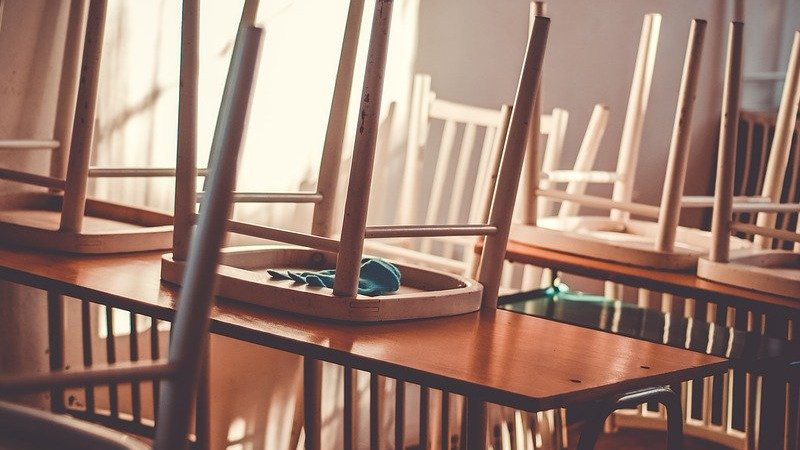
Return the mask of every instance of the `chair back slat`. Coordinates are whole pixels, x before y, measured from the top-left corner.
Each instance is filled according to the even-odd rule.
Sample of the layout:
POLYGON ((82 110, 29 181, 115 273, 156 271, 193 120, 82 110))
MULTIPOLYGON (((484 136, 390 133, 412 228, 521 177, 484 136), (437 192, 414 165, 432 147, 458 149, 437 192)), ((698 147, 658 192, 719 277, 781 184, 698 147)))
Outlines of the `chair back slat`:
MULTIPOLYGON (((470 223, 485 223, 488 219, 488 213, 482 211, 481 205, 491 201, 486 199, 491 194, 487 192, 489 180, 489 176, 480 176, 477 180, 477 184, 472 194, 468 219, 470 223)), ((488 174, 492 156, 496 147, 497 136, 500 125, 493 127, 487 127, 485 131, 483 141, 480 149, 480 153, 477 171, 478 174, 488 174)), ((501 119, 503 114, 501 109, 501 119)))
POLYGON ((428 117, 431 93, 430 88, 431 80, 429 75, 417 74, 414 78, 410 109, 411 113, 408 128, 408 137, 405 156, 404 169, 402 176, 400 199, 398 203, 397 219, 400 223, 409 224, 414 222, 413 215, 418 197, 419 189, 418 184, 409 180, 417 180, 420 175, 422 151, 427 135, 428 117))
MULTIPOLYGON (((541 117, 540 129, 540 133, 548 136, 547 142, 545 146, 541 167, 541 172, 550 172, 558 168, 562 157, 567 125, 568 125, 568 111, 558 108, 554 108, 551 115, 541 117)), ((549 198, 542 197, 537 200, 537 217, 545 217, 551 215, 554 202, 549 198)), ((550 189, 551 183, 542 179, 539 183, 540 189, 550 189)), ((529 161, 530 164, 535 162, 529 161)), ((523 197, 521 200, 526 201, 523 197)))
MULTIPOLYGON (((595 105, 585 134, 574 163, 573 170, 581 172, 588 172, 593 168, 607 124, 609 115, 609 111, 607 107, 603 105, 595 105)), ((563 218, 578 215, 580 206, 577 202, 565 201, 560 205, 557 216, 563 218)), ((566 190, 567 193, 573 195, 583 195, 589 183, 580 181, 573 181, 568 183, 566 190)))
POLYGON ((468 105, 456 103, 440 99, 436 99, 431 102, 428 116, 433 119, 450 120, 460 123, 471 124, 484 127, 496 126, 497 122, 497 111, 495 110, 468 105))
MULTIPOLYGON (((473 123, 468 123, 465 127, 460 149, 450 198, 447 216, 447 223, 451 224, 459 222, 462 206, 466 197, 468 186, 467 184, 470 165, 475 145, 476 131, 476 125, 473 123)), ((454 258, 454 248, 451 241, 444 241, 444 256, 450 258, 454 258)), ((475 182, 470 186, 475 190, 475 182)))
MULTIPOLYGON (((430 193, 431 193, 425 216, 425 224, 432 224, 437 223, 440 214, 442 201, 445 189, 448 186, 447 177, 450 168, 450 164, 457 128, 456 121, 447 119, 445 123, 441 139, 441 143, 435 165, 432 184, 430 193)), ((431 249, 431 240, 427 239, 421 243, 421 251, 424 253, 430 253, 431 249)))

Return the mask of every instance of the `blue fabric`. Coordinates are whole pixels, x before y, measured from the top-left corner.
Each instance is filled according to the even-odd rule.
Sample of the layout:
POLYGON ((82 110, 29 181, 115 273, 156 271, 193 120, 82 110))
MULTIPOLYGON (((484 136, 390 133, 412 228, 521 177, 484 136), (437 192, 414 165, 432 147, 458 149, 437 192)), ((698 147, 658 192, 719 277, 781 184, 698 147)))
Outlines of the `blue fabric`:
MULTIPOLYGON (((379 296, 397 291, 400 287, 401 275, 396 266, 384 260, 375 258, 363 258, 361 262, 360 275, 358 285, 358 293, 367 296, 379 296)), ((302 272, 267 270, 268 274, 274 279, 287 280, 291 279, 297 283, 306 284, 310 286, 333 288, 335 277, 335 269, 329 269, 316 272, 302 272)))

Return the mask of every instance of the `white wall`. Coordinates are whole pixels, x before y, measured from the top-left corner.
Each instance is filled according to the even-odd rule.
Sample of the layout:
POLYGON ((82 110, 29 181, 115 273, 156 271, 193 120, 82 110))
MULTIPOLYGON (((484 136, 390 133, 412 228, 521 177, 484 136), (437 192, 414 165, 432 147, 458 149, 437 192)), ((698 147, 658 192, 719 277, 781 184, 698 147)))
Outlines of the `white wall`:
MULTIPOLYGON (((600 169, 613 169, 615 164, 643 15, 652 12, 662 13, 663 18, 653 85, 643 139, 633 200, 657 204, 660 200, 689 25, 692 18, 707 19, 708 26, 694 119, 690 169, 686 184, 686 194, 711 194, 713 164, 716 147, 722 73, 727 24, 732 14, 732 5, 723 0, 677 0, 673 1, 637 0, 560 0, 548 2, 548 14, 552 20, 545 63, 543 105, 545 111, 554 107, 566 108, 571 115, 563 163, 571 166, 594 103, 605 103, 610 107, 611 116, 598 160, 600 169)), ((461 0, 422 2, 416 71, 432 74, 433 87, 439 97, 489 107, 512 102, 527 33, 529 2, 525 0, 461 0)), ((752 0, 746 4, 746 16, 751 23, 747 28, 746 70, 751 71, 785 70, 791 31, 800 27, 800 2, 793 0, 752 0), (789 17, 785 24, 779 23, 781 17, 789 17)), ((747 83, 749 105, 769 106, 775 83, 747 83)), ((699 214, 685 214, 684 223, 698 224, 699 214)))

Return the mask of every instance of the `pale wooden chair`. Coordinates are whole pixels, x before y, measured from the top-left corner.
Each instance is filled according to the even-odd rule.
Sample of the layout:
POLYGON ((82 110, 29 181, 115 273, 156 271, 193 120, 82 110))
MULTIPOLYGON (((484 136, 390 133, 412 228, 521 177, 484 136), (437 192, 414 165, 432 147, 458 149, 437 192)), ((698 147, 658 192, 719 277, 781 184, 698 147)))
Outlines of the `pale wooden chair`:
MULTIPOLYGON (((231 220, 228 224, 229 231, 293 245, 280 246, 233 247, 225 250, 220 283, 220 295, 272 308, 323 318, 353 321, 382 321, 450 315, 474 311, 480 308, 482 298, 496 298, 494 274, 485 272, 477 276, 478 282, 464 277, 398 263, 404 283, 397 294, 372 297, 359 296, 356 292, 364 239, 384 238, 488 235, 486 246, 496 252, 497 239, 505 240, 506 236, 501 219, 505 212, 511 214, 512 206, 506 211, 496 205, 509 201, 505 196, 495 196, 489 224, 473 224, 375 226, 367 227, 365 221, 379 115, 381 81, 388 40, 385 31, 390 19, 386 4, 376 6, 363 96, 358 130, 340 239, 311 234, 295 232, 231 220), (333 289, 316 289, 283 280, 269 280, 257 273, 262 270, 283 267, 318 269, 336 267, 336 283, 333 289), (488 289, 481 281, 489 282, 488 289)), ((163 257, 162 276, 165 281, 179 283, 184 264, 176 253, 163 257)), ((505 178, 501 167, 497 183, 519 182, 507 168, 505 178)), ((299 197, 307 197, 316 202, 324 193, 289 194, 293 202, 299 197)), ((502 254, 494 254, 481 259, 502 262, 502 254)), ((315 214, 317 219, 330 221, 330 215, 315 214)), ((323 158, 333 159, 330 151, 326 147, 323 158)), ((323 162, 321 173, 332 173, 323 162)), ((507 142, 506 155, 514 145, 507 142)), ((512 157, 506 156, 505 160, 513 161, 512 157)), ((176 209, 176 216, 184 211, 176 209)))
MULTIPOLYGON (((720 213, 715 209, 714 223, 718 226, 722 217, 731 217, 724 225, 727 229, 722 236, 715 236, 716 245, 727 246, 730 242, 729 235, 734 226, 730 221, 765 207, 763 198, 768 198, 768 186, 788 188, 783 194, 795 203, 797 166, 790 168, 791 175, 786 173, 786 165, 776 170, 764 170, 763 156, 770 152, 763 151, 760 164, 751 153, 752 144, 749 140, 743 144, 735 134, 742 125, 738 118, 738 91, 741 77, 742 23, 733 23, 729 32, 728 57, 719 149, 716 205, 725 203, 719 200, 720 189, 727 190, 728 213, 720 213), (763 182, 765 189, 761 196, 747 195, 746 184, 759 186, 763 182), (741 175, 736 174, 737 160, 744 166, 741 175), (736 145, 741 145, 742 156, 736 157, 736 145), (741 179, 742 186, 734 186, 735 180, 741 179), (784 176, 793 176, 788 184, 784 176), (734 187, 739 196, 734 198, 734 187)), ((747 448, 748 442, 757 442, 759 407, 762 401, 759 388, 754 387, 757 375, 746 374, 748 386, 746 394, 734 390, 731 371, 717 379, 709 378, 687 382, 683 385, 682 394, 687 414, 685 418, 686 433, 731 448, 747 448), (733 426, 733 402, 742 400, 741 393, 746 399, 746 418, 743 430, 733 426), (693 406, 698 399, 694 393, 699 389, 702 393, 701 407, 693 406), (714 417, 714 410, 719 410, 719 418, 714 417)), ((663 408, 656 410, 640 407, 635 410, 617 412, 610 423, 614 427, 651 428, 666 418, 663 408)), ((695 311, 694 299, 685 299, 683 314, 690 327, 697 314, 706 313, 704 321, 721 326, 733 327, 736 312, 729 307, 723 319, 719 318, 716 304, 710 303, 701 311, 695 311)), ((780 147, 779 156, 771 159, 773 168, 782 157, 788 162, 788 147, 791 143, 795 120, 789 120, 774 134, 781 144, 774 142, 773 152, 780 147)), ((781 333, 774 329, 775 316, 765 321, 751 313, 747 313, 747 331, 767 333, 762 327, 772 328, 769 332, 781 333)), ((784 213, 782 224, 783 229, 791 222, 787 215, 800 210, 797 204, 785 204, 773 207, 775 211, 784 213)), ((672 313, 672 298, 664 293, 661 311, 667 319, 672 313)), ((700 258, 698 269, 706 263, 712 257, 700 258)), ((751 227, 749 218, 744 217, 743 227, 751 227)), ((764 118, 756 119, 764 123, 765 134, 769 128, 764 118)), ((641 305, 641 295, 639 308, 629 308, 641 311, 649 305, 641 305)), ((795 118, 797 110, 783 113, 795 118)), ((784 101, 783 105, 792 105, 792 100, 784 101)), ((685 346, 691 345, 688 334, 685 346)), ((614 315, 621 311, 615 306, 614 315)), ((788 76, 791 84, 797 82, 788 76)), ((752 124, 747 127, 752 132, 752 124)), ((787 231, 783 235, 792 235, 787 231)), ((750 250, 742 253, 758 251, 750 250)))
MULTIPOLYGON (((70 2, 70 7, 64 57, 62 65, 54 131, 51 139, 27 140, 0 140, 0 150, 31 151, 46 149, 52 152, 48 175, 33 174, 4 168, 0 169, 0 178, 40 188, 47 188, 49 192, 22 192, 0 197, 0 236, 6 241, 42 249, 78 253, 108 253, 168 249, 172 243, 172 217, 168 214, 144 208, 87 198, 87 187, 89 178, 175 177, 175 168, 135 167, 90 167, 107 4, 107 0, 89 0, 87 14, 85 1, 75 0, 70 2)), ((183 30, 181 40, 181 85, 179 97, 178 147, 194 147, 196 138, 197 79, 198 75, 197 34, 199 16, 191 2, 185 2, 183 13, 183 30)), ((200 169, 200 174, 205 176, 206 170, 200 169)))
MULTIPOLYGON (((381 82, 388 45, 388 28, 391 18, 392 2, 379 2, 374 13, 365 80, 341 238, 335 239, 313 228, 312 235, 228 220, 228 231, 291 244, 286 246, 233 247, 225 250, 220 271, 220 295, 263 306, 322 318, 352 321, 380 321, 439 316, 469 312, 482 308, 495 310, 499 283, 499 277, 524 155, 528 122, 541 70, 542 59, 549 19, 538 18, 529 45, 497 177, 496 190, 487 224, 366 226, 366 216, 381 99, 381 82), (372 297, 356 295, 364 238, 430 237, 451 235, 462 236, 475 234, 487 235, 476 280, 398 263, 405 284, 397 294, 372 297), (307 267, 315 269, 336 267, 336 283, 332 289, 304 287, 281 281, 266 280, 261 271, 266 268, 307 267)), ((313 362, 304 364, 306 447, 319 447, 319 408, 313 408, 319 397, 319 368, 313 362)), ((185 264, 177 252, 162 259, 162 278, 170 282, 179 282, 185 264)), ((319 222, 331 222, 330 216, 315 212, 319 222)), ((326 148, 322 159, 332 159, 333 150, 326 148)), ((187 223, 194 220, 191 210, 187 208, 187 223)), ((354 34, 344 42, 356 42, 354 34)), ((192 198, 194 189, 184 196, 192 198)), ((315 193, 312 198, 316 201, 320 197, 315 193)), ((179 182, 179 186, 192 184, 179 182)))
POLYGON ((770 153, 761 198, 769 199, 758 203, 735 204, 733 200, 735 165, 735 149, 738 127, 738 113, 740 50, 733 62, 736 74, 726 81, 726 93, 718 159, 714 214, 712 221, 713 247, 707 258, 701 258, 698 264, 698 276, 714 281, 783 296, 800 297, 800 226, 796 231, 783 230, 776 226, 776 213, 794 213, 800 211, 800 203, 780 203, 790 154, 800 98, 800 32, 795 32, 794 40, 770 153), (755 235, 753 248, 743 249, 730 248, 728 235, 733 231, 755 235), (732 220, 733 214, 742 212, 758 213, 756 225, 741 223, 732 220), (772 239, 778 239, 795 243, 792 251, 773 248, 772 239))
MULTIPOLYGON (((614 173, 590 173, 574 178, 589 181, 615 182, 615 195, 610 199, 594 196, 578 195, 552 190, 538 190, 534 194, 611 210, 611 217, 572 217, 540 220, 535 227, 515 227, 513 234, 515 240, 570 253, 576 253, 600 259, 612 259, 629 264, 665 270, 694 270, 699 256, 704 255, 711 246, 711 236, 708 232, 692 228, 678 226, 678 220, 683 207, 708 207, 713 200, 705 197, 686 197, 682 195, 688 158, 691 119, 705 27, 705 21, 693 21, 683 76, 665 183, 660 206, 636 203, 622 195, 631 190, 634 160, 629 151, 621 151, 618 166, 626 166, 614 173), (652 220, 630 220, 631 214, 647 217, 652 220)), ((747 241, 733 237, 730 244, 735 248, 745 248, 750 245, 747 241)))
MULTIPOLYGON (((451 223, 468 217, 470 222, 486 221, 493 191, 489 182, 496 177, 499 152, 503 145, 511 109, 504 106, 499 111, 459 104, 439 99, 431 89, 431 80, 428 75, 418 74, 414 78, 406 157, 396 216, 404 223, 413 223, 421 220, 428 224, 437 222, 443 218, 451 223), (459 129, 463 130, 460 147, 454 148, 459 129), (441 130, 435 127, 436 122, 444 122, 441 130), (441 132, 441 136, 431 136, 432 130, 441 132), (424 167, 432 180, 424 179, 424 167), (440 145, 438 151, 433 147, 437 140, 440 145), (427 211, 416 205, 428 205, 427 211), (423 161, 428 154, 431 161, 423 161)), ((366 241, 364 251, 370 254, 469 276, 475 239, 430 237, 415 240, 407 238, 388 243, 366 241)), ((537 130, 547 137, 543 166, 552 170, 557 168, 563 152, 568 116, 567 110, 557 108, 547 115, 541 115, 537 130)), ((595 109, 587 135, 593 137, 584 141, 578 156, 579 163, 593 165, 607 116, 607 109, 599 105, 595 109)), ((547 429, 554 418, 538 414, 536 429, 547 429)), ((503 413, 516 422, 521 430, 523 420, 522 414, 503 413)), ((459 397, 453 397, 448 403, 458 412, 459 397)), ((503 289, 523 288, 504 281, 503 289)), ((438 428, 434 427, 431 431, 433 442, 438 428)), ((452 421, 457 424, 460 418, 451 414, 452 421)), ((439 403, 428 401, 433 410, 439 403)), ((508 263, 504 265, 504 273, 511 269, 508 263)), ((525 195, 522 191, 519 196, 524 203, 525 195)), ((435 410, 429 417, 439 417, 435 410)))
MULTIPOLYGON (((408 137, 402 178, 399 184, 399 199, 394 216, 399 222, 432 224, 444 220, 450 224, 460 221, 478 222, 486 219, 485 206, 487 195, 491 195, 491 177, 499 161, 498 157, 503 146, 511 113, 509 105, 497 110, 477 107, 439 99, 431 88, 431 79, 429 75, 418 74, 414 77, 408 137), (431 133, 435 123, 443 123, 437 151, 431 133), (463 130, 460 145, 454 149, 459 130, 463 130), (431 173, 431 177, 425 177, 425 172, 431 173)), ((468 261, 475 243, 473 238, 443 238, 434 236, 417 239, 401 238, 386 242, 365 242, 365 251, 372 255, 413 263, 461 275, 468 275, 468 261)), ((390 192, 381 193, 388 196, 390 192)))
MULTIPOLYGON (((225 234, 225 220, 229 214, 236 167, 253 86, 253 76, 263 29, 249 27, 241 31, 238 49, 232 60, 214 142, 216 147, 213 173, 209 182, 209 199, 204 202, 195 237, 188 255, 186 274, 178 303, 168 359, 154 362, 132 362, 88 369, 80 372, 61 372, 0 378, 0 394, 16 394, 58 387, 162 379, 162 384, 157 427, 153 448, 167 450, 187 448, 188 434, 196 388, 207 349, 210 314, 214 299, 215 275, 225 234)), ((0 401, 0 445, 4 448, 45 448, 142 449, 151 447, 124 434, 66 416, 52 414, 0 401)))

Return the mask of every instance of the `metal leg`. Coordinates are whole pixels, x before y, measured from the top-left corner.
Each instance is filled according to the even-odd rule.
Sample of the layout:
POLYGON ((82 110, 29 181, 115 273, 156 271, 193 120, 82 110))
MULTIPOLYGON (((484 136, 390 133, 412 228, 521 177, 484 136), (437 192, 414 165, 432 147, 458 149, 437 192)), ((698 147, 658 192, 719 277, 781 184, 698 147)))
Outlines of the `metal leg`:
POLYGON ((471 397, 467 397, 467 422, 468 426, 467 445, 467 450, 485 450, 487 447, 487 404, 483 401, 477 398, 471 397))
POLYGON ((681 450, 683 446, 683 422, 680 398, 673 390, 667 387, 655 387, 631 392, 598 403, 594 411, 585 424, 579 439, 577 450, 590 450, 594 448, 597 440, 602 432, 604 422, 616 409, 631 408, 647 402, 656 402, 664 405, 667 411, 667 450, 681 450))
MULTIPOLYGON (((64 366, 64 297, 55 293, 47 292, 48 328, 49 354, 50 369, 54 371, 57 370, 63 370, 64 366)), ((51 411, 58 413, 65 412, 64 390, 60 388, 56 388, 50 390, 51 402, 51 411)))

